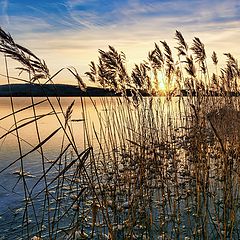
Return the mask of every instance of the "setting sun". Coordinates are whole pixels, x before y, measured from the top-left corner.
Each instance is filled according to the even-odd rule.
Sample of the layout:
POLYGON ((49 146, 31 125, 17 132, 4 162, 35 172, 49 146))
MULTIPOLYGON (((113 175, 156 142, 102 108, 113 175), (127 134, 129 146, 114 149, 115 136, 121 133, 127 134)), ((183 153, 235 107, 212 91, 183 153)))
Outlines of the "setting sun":
POLYGON ((159 91, 162 92, 166 93, 168 88, 167 87, 165 80, 165 77, 163 73, 162 72, 158 72, 157 76, 158 80, 159 91))
POLYGON ((176 83, 175 78, 174 78, 170 80, 172 81, 168 82, 165 75, 162 71, 158 71, 156 77, 152 73, 151 81, 154 87, 154 91, 155 91, 157 95, 166 95, 170 92, 174 90, 176 86, 175 85, 176 83))

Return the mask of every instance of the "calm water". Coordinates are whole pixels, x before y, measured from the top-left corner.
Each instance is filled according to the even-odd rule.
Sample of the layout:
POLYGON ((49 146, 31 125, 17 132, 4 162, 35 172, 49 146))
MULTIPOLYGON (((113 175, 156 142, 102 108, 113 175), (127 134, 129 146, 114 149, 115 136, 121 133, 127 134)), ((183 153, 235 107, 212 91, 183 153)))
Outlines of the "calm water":
MULTIPOLYGON (((51 98, 47 102, 45 98, 34 98, 36 119, 38 117, 37 124, 34 121, 29 124, 23 125, 33 120, 34 111, 31 107, 20 112, 16 112, 31 105, 31 98, 14 98, 13 102, 15 114, 15 119, 19 128, 18 133, 19 138, 16 137, 17 132, 13 131, 5 136, 5 134, 15 128, 14 118, 11 110, 10 98, 0 98, 0 107, 1 117, 0 124, 0 136, 4 136, 0 140, 0 171, 12 163, 22 155, 26 154, 39 144, 37 128, 41 142, 45 139, 57 129, 62 128, 42 146, 42 151, 34 151, 23 158, 22 164, 27 175, 25 179, 29 191, 41 176, 43 172, 42 165, 42 155, 47 168, 51 165, 52 161, 56 159, 64 148, 71 142, 75 145, 80 154, 88 146, 88 142, 97 149, 97 143, 109 130, 109 122, 114 122, 112 114, 122 110, 117 103, 120 99, 107 98, 103 99, 95 98, 90 99, 86 98, 82 99, 78 98, 61 98, 60 105, 55 98, 51 98), (71 111, 71 119, 69 122, 69 129, 65 127, 65 116, 69 107, 74 100, 74 105, 71 111), (95 133, 99 136, 97 140, 95 133), (83 129, 88 129, 87 133, 83 129), (65 133, 63 129, 67 129, 65 133)), ((0 239, 21 239, 22 217, 24 202, 23 178, 18 175, 21 168, 20 159, 0 175, 0 239), (12 236, 10 229, 19 235, 12 236)), ((157 112, 162 120, 166 119, 166 133, 167 126, 174 124, 178 125, 180 117, 177 99, 169 103, 161 99, 157 112), (170 120, 167 118, 176 118, 170 120)), ((124 116, 125 113, 119 117, 121 126, 124 126, 123 122, 126 122, 126 130, 134 131, 127 126, 134 126, 134 123, 128 123, 128 116, 124 116)), ((125 110, 128 114, 133 115, 132 121, 137 108, 126 106, 125 110)), ((49 181, 56 175, 58 169, 52 168, 49 175, 49 181)), ((43 184, 39 183, 34 189, 34 193, 36 194, 43 189, 43 184)), ((64 157, 70 160, 73 158, 71 151, 64 157)), ((146 111, 143 106, 142 112, 144 117, 147 116, 146 111)), ((144 127, 139 122, 135 129, 144 127)), ((107 141, 105 145, 111 145, 107 141)), ((116 142, 118 137, 114 136, 116 142)), ((141 119, 141 116, 135 116, 141 119)), ((34 205, 38 208, 38 204, 34 205)))
MULTIPOLYGON (((55 98, 50 98, 51 105, 48 101, 42 102, 46 98, 34 98, 34 102, 39 104, 35 106, 36 116, 40 118, 37 122, 37 128, 35 122, 22 126, 33 119, 33 109, 32 107, 15 114, 17 125, 20 126, 18 133, 20 141, 18 142, 15 131, 0 139, 0 171, 20 157, 20 148, 23 155, 32 150, 39 142, 36 129, 38 128, 39 134, 41 142, 57 129, 65 124, 64 116, 70 104, 75 101, 71 117, 73 121, 69 121, 69 123, 76 146, 80 153, 86 147, 84 139, 83 124, 83 104, 87 111, 86 113, 90 118, 90 122, 98 128, 97 115, 92 102, 98 102, 98 99, 84 99, 82 103, 79 98, 62 98, 60 107, 55 98), (58 114, 52 114, 53 110, 58 114)), ((24 197, 22 180, 17 173, 20 171, 20 159, 0 175, 0 239, 10 239, 10 236, 4 238, 5 233, 13 226, 17 224, 13 217, 13 213, 23 205, 22 201, 24 197)), ((47 164, 58 157, 61 150, 61 146, 65 146, 69 142, 62 128, 48 141, 43 145, 42 149, 44 156, 44 160, 47 164)), ((42 174, 42 158, 40 152, 35 151, 23 158, 24 170, 30 174, 26 179, 29 189, 42 174)), ((12 115, 4 119, 4 117, 12 113, 10 98, 0 98, 0 118, 2 118, 0 122, 0 136, 4 136, 9 131, 15 128, 14 123, 14 119, 12 115)), ((14 110, 17 111, 31 105, 31 98, 13 98, 14 110)), ((36 192, 41 189, 41 185, 35 189, 36 192)))
MULTIPOLYGON (((164 234, 168 234, 168 239, 192 239, 193 233, 195 239, 207 239, 202 233, 209 233, 209 239, 224 239, 224 233, 231 239, 239 239, 240 234, 239 223, 240 210, 239 205, 239 158, 234 149, 237 142, 233 142, 229 147, 227 155, 223 154, 219 142, 209 127, 205 114, 216 107, 221 98, 203 98, 202 112, 190 112, 190 105, 194 99, 184 99, 185 103, 179 102, 179 98, 173 98, 170 102, 163 98, 146 99, 137 107, 120 98, 61 98, 59 103, 56 99, 34 98, 35 114, 31 105, 31 98, 13 98, 13 104, 15 113, 13 117, 9 98, 0 98, 0 239, 30 239, 38 234, 44 239, 77 239, 70 234, 83 230, 88 235, 88 239, 108 239, 108 220, 116 230, 117 239, 125 239, 126 235, 133 231, 137 239, 165 239, 164 234), (91 146, 93 150, 84 161, 82 153, 91 146), (231 224, 231 232, 224 228, 224 223, 231 224), (231 221, 233 212, 236 217, 235 223, 231 221), (223 201, 225 195, 232 201, 223 201), (225 178, 226 170, 231 177, 225 178), (199 122, 193 120, 197 114, 199 122), (24 178, 20 168, 24 169, 24 178), (40 149, 39 142, 44 142, 40 149), (93 227, 94 218, 97 225, 93 227), (16 124, 19 131, 14 130, 16 124), (44 169, 49 171, 44 175, 44 169), (67 147, 67 151, 61 154, 67 147)), ((238 101, 233 102, 238 107, 238 101)))

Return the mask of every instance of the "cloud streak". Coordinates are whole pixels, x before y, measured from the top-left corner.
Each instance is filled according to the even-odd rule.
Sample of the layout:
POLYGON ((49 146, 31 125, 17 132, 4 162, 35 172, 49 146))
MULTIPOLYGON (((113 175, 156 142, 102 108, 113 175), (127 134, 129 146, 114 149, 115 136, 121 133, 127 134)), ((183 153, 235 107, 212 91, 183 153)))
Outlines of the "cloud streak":
MULTIPOLYGON (((38 6, 33 5, 27 8, 32 10, 32 15, 22 15, 13 14, 9 16, 9 20, 10 24, 5 24, 6 30, 12 33, 14 38, 23 45, 30 48, 40 56, 45 59, 50 67, 54 71, 64 66, 72 65, 78 68, 81 74, 88 70, 88 63, 92 60, 97 60, 97 49, 106 49, 108 45, 112 45, 125 52, 128 58, 127 64, 129 68, 134 64, 146 59, 149 50, 153 48, 154 42, 161 40, 166 40, 172 47, 176 45, 174 39, 174 34, 176 29, 181 31, 185 37, 186 41, 189 43, 194 36, 198 36, 206 45, 209 58, 213 50, 221 54, 225 52, 231 52, 238 58, 240 55, 238 40, 240 37, 240 28, 239 30, 240 17, 238 13, 240 9, 238 1, 212 0, 210 4, 207 0, 181 1, 163 1, 151 0, 147 1, 139 0, 107 1, 108 5, 101 6, 97 0, 70 0, 66 1, 56 2, 38 6)), ((226 60, 222 57, 222 62, 226 60)), ((4 18, 3 14, 0 19, 4 18)))
POLYGON ((0 3, 2 10, 2 15, 4 19, 4 22, 7 24, 9 24, 8 8, 8 0, 3 0, 0 2, 1 4, 0 3))

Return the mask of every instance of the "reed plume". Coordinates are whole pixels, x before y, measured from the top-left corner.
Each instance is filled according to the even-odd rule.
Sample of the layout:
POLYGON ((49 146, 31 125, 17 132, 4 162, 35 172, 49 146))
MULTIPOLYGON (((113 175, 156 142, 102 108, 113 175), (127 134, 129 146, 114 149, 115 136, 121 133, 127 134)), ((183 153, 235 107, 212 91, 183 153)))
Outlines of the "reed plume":
POLYGON ((174 62, 171 50, 166 41, 160 41, 162 44, 164 48, 164 55, 166 59, 166 70, 167 84, 167 88, 169 88, 170 82, 173 72, 174 74, 175 65, 174 67, 174 62))
POLYGON ((236 59, 229 53, 227 53, 223 54, 227 57, 227 62, 226 67, 221 69, 221 74, 220 78, 222 82, 222 86, 225 91, 227 91, 227 94, 230 94, 231 91, 233 91, 237 92, 238 90, 238 80, 240 76, 240 72, 238 67, 238 63, 236 59))
POLYGON ((77 71, 76 68, 72 67, 71 68, 67 68, 68 71, 71 72, 71 73, 76 79, 78 83, 79 88, 83 91, 86 91, 86 85, 81 77, 77 71))
POLYGON ((4 53, 6 57, 9 57, 19 62, 24 66, 16 68, 22 72, 25 71, 32 74, 32 80, 34 81, 41 78, 47 78, 50 76, 48 67, 47 66, 44 60, 40 60, 33 52, 26 48, 16 43, 15 42, 9 33, 6 33, 1 27, 0 30, 0 52, 4 53))
POLYGON ((178 47, 175 48, 178 50, 178 55, 181 56, 187 56, 188 48, 188 47, 187 43, 186 43, 184 38, 181 32, 176 30, 175 37, 176 41, 177 39, 178 47))
POLYGON ((240 77, 240 71, 239 69, 237 60, 231 55, 233 54, 227 53, 223 54, 227 57, 227 68, 229 68, 231 70, 233 77, 240 77))
POLYGON ((193 52, 194 53, 196 62, 200 62, 200 63, 205 61, 206 57, 206 54, 204 45, 200 40, 199 38, 195 37, 193 40, 193 44, 191 48, 191 49, 193 52))
POLYGON ((155 69, 160 70, 162 67, 164 63, 164 61, 162 53, 158 45, 155 42, 155 48, 154 50, 149 52, 148 57, 149 62, 150 62, 153 69, 155 69))
POLYGON ((70 119, 72 114, 75 101, 76 100, 72 101, 72 102, 68 107, 65 114, 65 122, 67 123, 70 119))
MULTIPOLYGON (((166 41, 160 41, 162 44, 164 48, 165 54, 164 54, 166 58, 166 61, 168 64, 169 65, 173 64, 174 63, 171 50, 169 46, 166 41)), ((172 66, 168 66, 170 67, 172 66)))
POLYGON ((148 57, 148 59, 151 65, 152 69, 153 69, 155 90, 158 91, 159 87, 159 80, 157 74, 157 72, 161 70, 163 68, 164 64, 164 60, 163 55, 158 45, 155 42, 155 49, 149 52, 148 57))
POLYGON ((190 79, 187 80, 186 83, 185 83, 190 90, 194 90, 195 88, 193 79, 194 80, 196 80, 196 70, 193 60, 192 56, 188 57, 186 57, 186 62, 185 60, 186 65, 185 68, 186 72, 190 75, 190 79))
MULTIPOLYGON (((195 57, 195 61, 200 64, 199 65, 200 69, 203 74, 204 78, 204 86, 201 82, 201 86, 204 87, 203 90, 208 89, 207 87, 210 85, 210 79, 207 66, 206 59, 206 54, 204 45, 200 40, 199 38, 195 37, 193 40, 193 44, 191 48, 195 57)), ((200 80, 202 81, 201 77, 200 80)))
POLYGON ((217 55, 215 51, 214 50, 212 56, 212 60, 215 66, 216 65, 218 64, 218 60, 217 55))
POLYGON ((130 84, 130 79, 127 73, 125 66, 125 62, 126 58, 124 53, 118 53, 114 47, 110 46, 109 47, 109 51, 104 51, 100 49, 99 50, 100 55, 98 69, 100 78, 101 78, 99 82, 110 88, 117 92, 122 92, 122 94, 125 90, 126 84, 130 84))
POLYGON ((218 85, 217 77, 215 73, 213 73, 212 78, 212 80, 213 84, 218 85))
POLYGON ((186 62, 187 66, 185 68, 186 72, 192 77, 195 78, 196 76, 196 70, 193 60, 192 56, 186 58, 186 62))
POLYGON ((148 65, 145 63, 141 63, 139 67, 136 63, 132 71, 131 78, 132 76, 132 80, 136 87, 140 89, 146 89, 150 93, 151 85, 150 79, 147 72, 148 71, 150 70, 148 65))
POLYGON ((97 78, 98 74, 97 72, 97 68, 94 62, 92 60, 89 65, 90 69, 90 70, 89 72, 85 72, 85 73, 89 78, 92 82, 97 82, 97 78))
POLYGON ((134 68, 133 68, 131 76, 133 81, 136 86, 137 87, 141 88, 143 85, 144 81, 144 77, 141 70, 140 69, 140 68, 136 63, 134 68))

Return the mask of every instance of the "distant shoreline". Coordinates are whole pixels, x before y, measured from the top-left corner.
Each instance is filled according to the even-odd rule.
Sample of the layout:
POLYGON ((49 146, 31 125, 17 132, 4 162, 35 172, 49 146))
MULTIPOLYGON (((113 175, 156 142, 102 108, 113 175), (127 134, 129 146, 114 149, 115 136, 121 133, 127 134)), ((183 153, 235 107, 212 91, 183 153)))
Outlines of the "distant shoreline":
MULTIPOLYGON (((121 93, 117 93, 113 90, 96 87, 87 87, 85 91, 81 90, 78 86, 74 85, 62 84, 42 84, 44 85, 38 84, 6 84, 4 85, 0 85, 0 97, 59 97, 118 97, 122 96, 121 93)), ((227 96, 231 96, 240 97, 240 92, 227 92, 221 93, 214 91, 209 91, 207 92, 202 92, 203 95, 208 96, 216 97, 227 96)), ((184 97, 191 96, 196 96, 197 92, 194 91, 190 92, 188 90, 182 89, 180 93, 174 96, 180 96, 184 97)), ((143 90, 139 90, 139 91, 143 97, 153 96, 152 95, 143 90)), ((131 89, 126 89, 126 95, 129 97, 133 96, 131 89)))
MULTIPOLYGON (((102 97, 121 96, 121 94, 117 93, 112 90, 95 87, 88 87, 87 86, 86 91, 81 90, 78 86, 73 85, 61 84, 47 84, 43 85, 37 84, 7 84, 3 85, 0 85, 0 97, 47 97, 102 97)), ((149 94, 143 91, 140 92, 144 96, 150 96, 149 94)), ((127 96, 132 96, 131 91, 127 89, 127 96)))

